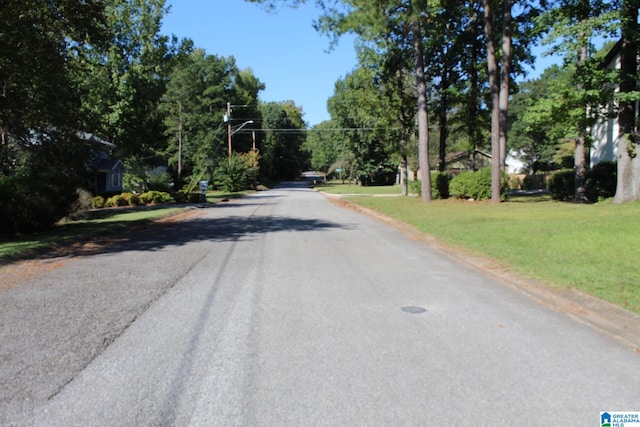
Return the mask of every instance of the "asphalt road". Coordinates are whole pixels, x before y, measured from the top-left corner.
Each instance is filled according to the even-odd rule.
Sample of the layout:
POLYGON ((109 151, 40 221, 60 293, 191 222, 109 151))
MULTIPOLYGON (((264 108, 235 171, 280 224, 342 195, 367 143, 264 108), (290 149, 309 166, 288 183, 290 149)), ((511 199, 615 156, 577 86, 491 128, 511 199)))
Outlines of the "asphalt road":
POLYGON ((48 426, 313 426, 550 425, 575 426, 598 425, 600 411, 640 411, 640 354, 630 346, 550 308, 500 282, 367 216, 336 206, 301 183, 291 184, 199 211, 189 219, 133 232, 106 248, 5 266, 0 269, 0 425, 48 426))

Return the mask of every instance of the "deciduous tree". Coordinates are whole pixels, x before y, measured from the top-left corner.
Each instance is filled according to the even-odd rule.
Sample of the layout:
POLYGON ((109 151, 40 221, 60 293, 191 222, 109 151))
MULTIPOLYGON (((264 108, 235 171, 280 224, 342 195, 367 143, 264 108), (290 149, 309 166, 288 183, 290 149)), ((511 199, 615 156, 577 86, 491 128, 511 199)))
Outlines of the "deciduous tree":
POLYGON ((81 126, 80 93, 75 89, 74 74, 87 71, 81 51, 88 46, 99 46, 107 41, 103 2, 93 1, 62 0, 54 2, 45 2, 33 0, 8 0, 0 3, 0 19, 2 26, 0 33, 0 112, 0 234, 24 232, 48 227, 68 213, 77 197, 76 189, 83 185, 90 153, 88 143, 76 137, 81 126))

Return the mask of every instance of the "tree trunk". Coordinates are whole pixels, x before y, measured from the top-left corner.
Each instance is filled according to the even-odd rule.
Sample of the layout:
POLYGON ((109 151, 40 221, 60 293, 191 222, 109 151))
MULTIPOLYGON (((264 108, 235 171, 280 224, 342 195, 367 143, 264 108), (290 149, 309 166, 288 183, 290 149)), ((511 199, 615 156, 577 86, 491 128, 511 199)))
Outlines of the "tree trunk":
POLYGON ((406 154, 403 153, 401 157, 400 170, 400 180, 401 192, 402 196, 408 196, 408 171, 407 164, 408 166, 407 158, 406 154))
POLYGON ((413 42, 416 77, 417 98, 418 108, 418 134, 419 164, 421 179, 421 197, 424 202, 428 202, 432 200, 431 189, 431 181, 429 161, 429 141, 428 118, 426 91, 426 85, 424 69, 424 61, 422 39, 422 34, 419 19, 419 10, 416 11, 416 16, 410 24, 413 42))
MULTIPOLYGON (((622 203, 640 199, 640 143, 635 122, 637 113, 636 108, 636 101, 627 100, 620 103, 618 118, 620 129, 617 152, 617 188, 613 203, 622 203)), ((621 59, 621 72, 620 93, 625 94, 637 90, 637 66, 638 45, 637 41, 638 33, 638 7, 640 2, 636 0, 628 0, 623 2, 622 11, 623 17, 621 59)))
POLYGON ((511 28, 512 15, 511 14, 511 0, 504 0, 503 9, 503 26, 502 52, 501 75, 501 82, 499 100, 500 122, 500 164, 501 170, 506 170, 507 141, 508 115, 509 88, 511 63, 511 47, 512 43, 511 28))
POLYGON ((481 119, 480 121, 481 111, 480 102, 482 102, 479 87, 479 68, 482 46, 481 47, 482 39, 481 35, 484 30, 479 26, 480 20, 480 11, 474 9, 475 15, 472 20, 479 23, 473 26, 474 34, 470 47, 471 50, 470 55, 469 68, 467 72, 469 76, 469 92, 466 103, 465 118, 468 122, 467 129, 467 134, 470 142, 469 151, 470 151, 469 170, 476 170, 476 150, 482 146, 483 142, 481 119))
MULTIPOLYGON (((578 130, 578 135, 575 139, 574 164, 574 202, 579 203, 586 201, 585 189, 584 185, 586 173, 586 155, 585 148, 586 130, 581 124, 578 130)), ((585 62, 587 58, 587 47, 585 42, 579 49, 577 60, 577 69, 579 70, 585 62)), ((577 86, 578 91, 581 91, 583 87, 583 83, 578 83, 577 86)))
POLYGON ((495 51, 491 5, 491 0, 483 0, 485 27, 485 35, 487 47, 488 72, 491 97, 491 152, 492 158, 491 167, 492 173, 491 184, 492 202, 497 203, 501 202, 500 181, 500 116, 499 95, 500 89, 499 85, 497 61, 495 51))
POLYGON ((446 166, 446 143, 448 131, 447 124, 448 100, 447 91, 449 87, 449 74, 448 65, 445 58, 445 64, 443 64, 443 70, 441 88, 442 86, 442 96, 440 104, 439 125, 440 129, 439 142, 439 155, 438 170, 441 172, 445 172, 446 166))

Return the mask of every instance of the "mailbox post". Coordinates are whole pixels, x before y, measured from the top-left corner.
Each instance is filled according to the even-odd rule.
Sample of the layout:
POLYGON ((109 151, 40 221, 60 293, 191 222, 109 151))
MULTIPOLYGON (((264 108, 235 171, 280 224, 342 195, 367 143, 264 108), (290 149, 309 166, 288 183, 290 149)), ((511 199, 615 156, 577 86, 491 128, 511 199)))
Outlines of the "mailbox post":
POLYGON ((208 188, 209 181, 203 180, 201 181, 199 181, 199 187, 201 194, 201 200, 202 202, 206 202, 206 192, 208 188))

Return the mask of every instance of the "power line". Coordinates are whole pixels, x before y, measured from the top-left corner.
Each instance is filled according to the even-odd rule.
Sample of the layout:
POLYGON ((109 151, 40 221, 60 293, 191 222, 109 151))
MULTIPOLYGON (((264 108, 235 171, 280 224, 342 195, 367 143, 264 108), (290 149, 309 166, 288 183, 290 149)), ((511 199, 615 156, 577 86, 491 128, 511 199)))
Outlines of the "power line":
POLYGON ((245 128, 238 133, 265 132, 293 133, 320 132, 333 132, 356 131, 376 131, 374 130, 393 131, 400 130, 400 128, 367 128, 362 127, 358 128, 333 128, 319 129, 315 128, 303 129, 279 128, 255 128, 257 129, 245 128))

